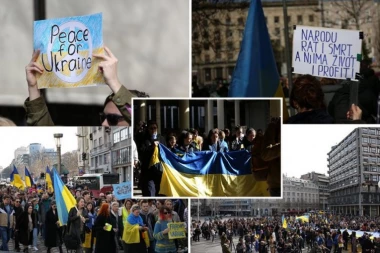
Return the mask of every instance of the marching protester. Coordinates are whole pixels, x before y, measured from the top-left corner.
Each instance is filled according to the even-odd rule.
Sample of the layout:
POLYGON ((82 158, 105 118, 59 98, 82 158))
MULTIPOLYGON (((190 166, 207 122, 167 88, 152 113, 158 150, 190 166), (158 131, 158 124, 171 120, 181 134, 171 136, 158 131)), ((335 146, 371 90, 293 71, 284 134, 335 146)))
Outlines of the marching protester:
POLYGON ((45 245, 47 248, 47 252, 50 253, 51 249, 51 248, 58 247, 60 253, 63 253, 62 246, 62 232, 60 227, 60 223, 58 217, 57 207, 55 201, 51 201, 51 208, 47 211, 45 219, 46 225, 45 230, 46 228, 45 241, 45 245))
POLYGON ((110 207, 108 203, 103 203, 105 204, 102 204, 96 218, 94 226, 94 231, 96 231, 96 240, 95 251, 96 253, 107 252, 115 252, 116 250, 116 243, 115 243, 113 227, 111 223, 110 212, 110 207))
POLYGON ((69 234, 74 235, 77 240, 79 243, 76 250, 78 252, 82 252, 82 244, 84 241, 84 224, 86 220, 87 216, 87 212, 84 208, 84 198, 80 197, 76 199, 77 204, 69 211, 68 218, 69 222, 68 226, 69 234))
POLYGON ((8 243, 10 239, 10 235, 11 231, 14 221, 14 217, 15 216, 11 215, 13 211, 13 208, 10 203, 11 200, 9 195, 3 195, 3 199, 2 197, 3 202, 0 206, 0 229, 1 233, 2 243, 0 250, 5 251, 9 251, 8 247, 8 243))
MULTIPOLYGON (((23 252, 29 252, 29 248, 32 244, 33 236, 33 227, 35 227, 35 223, 34 225, 35 220, 33 216, 33 206, 28 204, 25 207, 24 212, 20 215, 19 219, 16 224, 17 225, 16 229, 19 239, 20 243, 24 246, 24 248, 23 252)), ((4 251, 8 251, 9 250, 4 250, 4 247, 3 249, 4 251)))
POLYGON ((21 205, 21 200, 16 195, 16 198, 14 202, 14 212, 15 230, 15 250, 18 252, 20 252, 19 237, 19 231, 16 230, 17 226, 18 227, 17 223, 23 212, 24 211, 22 206, 21 205))
POLYGON ((169 229, 167 224, 173 220, 172 215, 172 210, 166 206, 161 208, 159 212, 159 220, 156 222, 154 230, 154 237, 157 241, 156 242, 155 251, 158 253, 173 253, 177 252, 177 249, 175 243, 173 239, 169 239, 168 232, 169 234, 169 229))

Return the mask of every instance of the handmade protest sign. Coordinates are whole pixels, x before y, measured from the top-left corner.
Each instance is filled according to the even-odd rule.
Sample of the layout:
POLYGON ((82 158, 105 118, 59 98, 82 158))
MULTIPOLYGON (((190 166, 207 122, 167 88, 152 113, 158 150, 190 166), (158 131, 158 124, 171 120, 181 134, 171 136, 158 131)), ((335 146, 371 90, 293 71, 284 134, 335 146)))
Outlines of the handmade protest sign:
POLYGON ((118 184, 113 184, 113 188, 114 192, 113 192, 117 200, 122 200, 127 198, 131 198, 131 191, 132 193, 131 186, 131 182, 129 181, 127 182, 126 182, 118 184))
POLYGON ((98 70, 98 65, 100 60, 93 58, 93 54, 103 54, 102 21, 102 13, 93 14, 93 15, 44 20, 34 22, 34 50, 40 50, 40 55, 36 62, 44 68, 43 74, 38 77, 37 82, 38 88, 70 88, 84 86, 93 86, 99 84, 105 84, 102 74, 98 70))
POLYGON ((352 30, 334 29, 319 27, 296 26, 294 31, 293 40, 293 53, 292 57, 293 73, 304 74, 308 74, 321 77, 339 79, 347 79, 356 80, 355 75, 360 72, 361 48, 363 35, 360 31, 352 30))
POLYGON ((185 223, 183 222, 175 222, 171 223, 168 223, 169 233, 169 239, 175 239, 182 238, 186 238, 186 232, 185 223))

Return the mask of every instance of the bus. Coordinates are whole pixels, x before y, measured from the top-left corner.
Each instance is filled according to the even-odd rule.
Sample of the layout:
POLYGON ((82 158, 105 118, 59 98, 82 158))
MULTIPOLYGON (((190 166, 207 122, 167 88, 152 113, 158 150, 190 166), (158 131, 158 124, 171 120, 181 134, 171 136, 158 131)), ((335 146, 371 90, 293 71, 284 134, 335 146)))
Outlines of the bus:
POLYGON ((108 192, 112 192, 113 190, 112 184, 119 184, 119 174, 113 173, 97 173, 95 174, 85 174, 81 176, 78 176, 76 180, 75 181, 76 187, 80 186, 82 187, 87 186, 90 191, 91 191, 93 196, 97 198, 98 198, 100 193, 104 193, 105 194, 108 192))

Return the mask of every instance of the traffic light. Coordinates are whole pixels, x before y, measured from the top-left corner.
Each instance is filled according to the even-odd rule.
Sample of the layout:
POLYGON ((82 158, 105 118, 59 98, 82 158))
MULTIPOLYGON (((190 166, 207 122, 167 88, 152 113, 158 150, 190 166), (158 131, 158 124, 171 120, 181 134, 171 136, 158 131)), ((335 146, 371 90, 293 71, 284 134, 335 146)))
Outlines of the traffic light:
POLYGON ((83 161, 86 160, 86 153, 82 153, 82 159, 83 161))

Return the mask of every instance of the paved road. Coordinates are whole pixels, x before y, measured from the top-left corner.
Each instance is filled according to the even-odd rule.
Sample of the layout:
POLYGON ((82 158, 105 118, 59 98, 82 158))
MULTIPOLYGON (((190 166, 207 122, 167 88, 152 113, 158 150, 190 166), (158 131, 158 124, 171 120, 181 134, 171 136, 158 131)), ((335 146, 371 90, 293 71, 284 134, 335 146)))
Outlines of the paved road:
MULTIPOLYGON (((204 238, 200 238, 200 242, 196 242, 192 241, 191 244, 191 253, 221 253, 222 249, 220 243, 220 238, 219 240, 217 235, 217 238, 216 238, 213 243, 211 240, 205 240, 204 238)), ((233 239, 235 247, 238 242, 238 237, 234 237, 233 239)), ((308 251, 307 249, 303 249, 302 253, 307 253, 308 251)), ((233 253, 236 251, 234 249, 230 251, 233 253)), ((343 251, 345 253, 350 251, 343 251)), ((252 251, 252 253, 255 253, 255 251, 252 251)))

